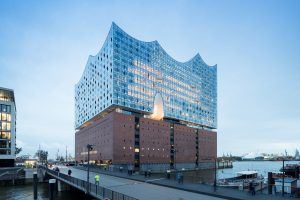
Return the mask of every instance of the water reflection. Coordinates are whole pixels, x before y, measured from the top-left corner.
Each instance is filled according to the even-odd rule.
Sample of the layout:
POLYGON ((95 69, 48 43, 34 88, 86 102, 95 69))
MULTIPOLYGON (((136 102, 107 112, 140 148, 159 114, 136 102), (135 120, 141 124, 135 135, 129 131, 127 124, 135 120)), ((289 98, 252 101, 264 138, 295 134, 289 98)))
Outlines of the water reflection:
MULTIPOLYGON (((215 174, 214 170, 197 170, 193 171, 182 171, 184 178, 184 182, 191 183, 198 183, 213 184, 214 180, 215 174)), ((166 176, 166 174, 153 174, 150 176, 154 179, 155 178, 165 178, 166 176)), ((175 180, 175 173, 171 173, 170 179, 173 180, 175 180)))
MULTIPOLYGON (((28 185, 7 186, 1 186, 0 189, 0 200, 33 200, 33 185, 28 184, 28 185)), ((69 191, 57 192, 55 200, 80 200, 87 199, 83 193, 75 190, 73 190, 69 191)), ((41 200, 48 200, 48 184, 46 183, 40 183, 38 186, 38 199, 41 200)))

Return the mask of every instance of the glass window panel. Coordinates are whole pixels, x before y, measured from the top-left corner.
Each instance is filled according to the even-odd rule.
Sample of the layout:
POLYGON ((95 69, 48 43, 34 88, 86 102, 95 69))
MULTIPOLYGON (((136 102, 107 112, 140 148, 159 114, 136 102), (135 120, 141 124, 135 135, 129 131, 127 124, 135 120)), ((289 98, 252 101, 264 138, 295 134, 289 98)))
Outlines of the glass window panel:
POLYGON ((11 114, 7 114, 7 121, 9 121, 10 123, 11 119, 11 114))
POLYGON ((7 112, 10 113, 11 111, 11 106, 9 105, 7 105, 7 112))
POLYGON ((6 113, 1 113, 1 119, 2 121, 6 121, 7 120, 6 113))
POLYGON ((7 122, 7 128, 6 126, 7 129, 5 130, 11 130, 11 123, 7 122))
POLYGON ((7 123, 6 122, 2 122, 2 130, 6 130, 7 126, 7 123))

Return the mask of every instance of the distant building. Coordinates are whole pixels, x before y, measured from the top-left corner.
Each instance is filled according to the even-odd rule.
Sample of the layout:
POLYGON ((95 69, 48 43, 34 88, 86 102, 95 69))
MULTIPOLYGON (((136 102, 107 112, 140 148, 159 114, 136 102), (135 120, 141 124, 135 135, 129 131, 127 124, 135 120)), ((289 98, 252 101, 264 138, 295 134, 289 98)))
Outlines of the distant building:
POLYGON ((75 127, 77 131, 75 135, 76 157, 77 162, 87 162, 87 143, 95 146, 91 153, 91 160, 97 163, 108 164, 113 167, 129 167, 138 170, 154 169, 159 170, 178 168, 205 168, 214 167, 213 163, 217 153, 217 67, 207 65, 198 54, 187 62, 179 62, 169 56, 157 41, 149 42, 140 41, 130 36, 113 23, 102 48, 98 54, 89 58, 80 81, 75 85, 75 127))
POLYGON ((13 90, 0 87, 0 167, 9 167, 14 166, 15 157, 16 141, 16 110, 14 92, 13 90))
POLYGON ((18 166, 24 166, 28 168, 31 168, 36 166, 38 161, 38 159, 37 158, 33 158, 29 156, 20 156, 22 157, 17 157, 15 161, 15 165, 18 166))
MULTIPOLYGON (((290 178, 286 177, 285 179, 284 177, 284 193, 290 194, 294 194, 297 189, 297 179, 293 178, 290 178)), ((275 192, 278 193, 282 193, 282 185, 283 181, 282 178, 278 178, 280 179, 275 179, 275 192)))
POLYGON ((248 161, 257 160, 265 160, 265 158, 266 158, 264 154, 260 153, 255 153, 251 152, 247 154, 243 156, 242 155, 242 160, 248 161))
POLYGON ((294 158, 297 160, 299 160, 300 158, 299 150, 297 149, 296 149, 294 158))

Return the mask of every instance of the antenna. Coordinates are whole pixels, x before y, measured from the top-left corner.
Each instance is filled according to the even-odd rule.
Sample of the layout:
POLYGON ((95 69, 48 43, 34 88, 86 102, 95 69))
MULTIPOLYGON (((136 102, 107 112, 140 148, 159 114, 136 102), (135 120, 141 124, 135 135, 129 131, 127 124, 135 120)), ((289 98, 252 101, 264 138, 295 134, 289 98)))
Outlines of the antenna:
POLYGON ((39 143, 38 157, 39 162, 41 162, 41 157, 40 156, 41 152, 40 148, 41 150, 40 145, 39 143))
POLYGON ((67 162, 67 145, 66 148, 66 153, 65 162, 67 162))

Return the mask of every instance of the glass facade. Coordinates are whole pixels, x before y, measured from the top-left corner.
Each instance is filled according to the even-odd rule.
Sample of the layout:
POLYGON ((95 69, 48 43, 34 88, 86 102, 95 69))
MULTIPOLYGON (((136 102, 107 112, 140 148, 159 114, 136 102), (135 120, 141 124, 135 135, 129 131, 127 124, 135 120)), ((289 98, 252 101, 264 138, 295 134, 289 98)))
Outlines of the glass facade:
POLYGON ((146 42, 135 39, 126 33, 115 24, 113 23, 103 47, 97 55, 89 57, 85 70, 80 80, 75 87, 75 128, 79 127, 103 111, 110 107, 116 107, 149 115, 153 114, 154 106, 154 101, 157 96, 161 97, 163 104, 163 110, 164 118, 175 119, 193 125, 203 126, 209 128, 217 128, 217 66, 208 66, 198 54, 190 60, 186 62, 178 62, 166 53, 157 41, 146 42))
POLYGON ((15 157, 15 130, 16 132, 15 124, 16 114, 13 90, 8 89, 0 87, 0 161, 10 159, 14 159, 15 157))
POLYGON ((11 154, 11 107, 10 105, 0 104, 0 146, 1 152, 0 150, 0 155, 2 154, 7 155, 11 154))

